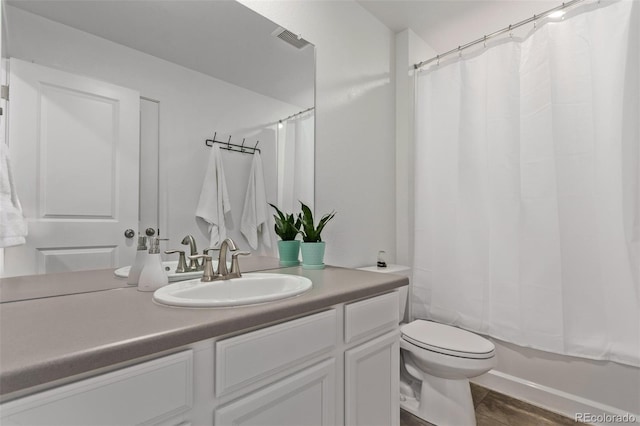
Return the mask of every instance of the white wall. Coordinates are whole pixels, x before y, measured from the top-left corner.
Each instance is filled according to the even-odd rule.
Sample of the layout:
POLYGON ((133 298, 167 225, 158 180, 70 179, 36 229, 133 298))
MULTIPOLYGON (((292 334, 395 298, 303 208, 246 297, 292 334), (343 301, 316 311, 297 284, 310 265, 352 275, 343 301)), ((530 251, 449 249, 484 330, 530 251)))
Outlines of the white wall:
MULTIPOLYGON (((161 221, 160 225, 162 236, 170 238, 166 248, 181 248, 180 241, 185 234, 195 235, 200 250, 209 244, 205 225, 196 222, 195 213, 210 151, 204 144, 205 139, 213 137, 214 132, 230 134, 234 136, 233 142, 241 143, 244 133, 255 133, 261 128, 270 127, 248 141, 260 139, 269 202, 276 203, 276 149, 275 124, 277 120, 299 111, 299 106, 290 105, 106 40, 39 17, 11 6, 7 8, 10 39, 8 44, 9 54, 15 57, 132 88, 140 92, 142 97, 159 101, 160 123, 160 185, 161 221)), ((243 249, 250 249, 238 230, 252 156, 224 151, 225 169, 233 211, 235 229, 229 234, 243 249)))
POLYGON ((386 250, 391 261, 395 261, 395 178, 393 33, 354 1, 275 1, 241 0, 242 3, 293 32, 299 34, 316 45, 316 215, 336 210, 338 215, 325 227, 323 238, 327 243, 325 263, 353 267, 375 264, 378 250, 386 250))
POLYGON ((397 263, 404 265, 413 265, 414 221, 414 131, 415 79, 416 72, 414 64, 434 55, 435 51, 425 42, 411 30, 408 29, 396 34, 396 182, 396 218, 397 263))

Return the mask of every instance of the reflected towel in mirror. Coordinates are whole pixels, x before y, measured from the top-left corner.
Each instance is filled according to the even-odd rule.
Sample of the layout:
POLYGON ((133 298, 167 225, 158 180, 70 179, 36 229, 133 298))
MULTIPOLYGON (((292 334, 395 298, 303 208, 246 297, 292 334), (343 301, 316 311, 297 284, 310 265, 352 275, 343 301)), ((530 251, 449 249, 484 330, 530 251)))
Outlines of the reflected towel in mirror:
POLYGON ((209 247, 217 247, 227 236, 225 222, 225 218, 231 214, 231 205, 229 199, 227 187, 222 160, 222 154, 220 148, 216 146, 211 149, 208 167, 205 176, 196 212, 196 217, 205 220, 209 225, 210 240, 209 247))
POLYGON ((25 237, 27 234, 27 225, 19 200, 17 196, 14 182, 12 176, 9 157, 8 148, 4 142, 0 141, 0 247, 7 247, 25 244, 25 237))
POLYGON ((252 249, 257 250, 260 236, 265 247, 271 248, 268 226, 267 204, 263 168, 260 153, 256 151, 253 156, 249 180, 246 192, 243 210, 241 220, 241 232, 244 236, 252 249))

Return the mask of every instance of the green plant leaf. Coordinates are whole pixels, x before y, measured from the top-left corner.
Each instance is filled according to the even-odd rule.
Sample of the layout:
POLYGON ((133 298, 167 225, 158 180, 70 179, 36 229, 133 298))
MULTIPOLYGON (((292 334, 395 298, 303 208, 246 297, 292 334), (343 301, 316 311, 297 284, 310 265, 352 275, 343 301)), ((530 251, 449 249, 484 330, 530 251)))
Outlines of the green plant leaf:
POLYGON ((310 208, 300 201, 302 212, 302 231, 298 231, 303 235, 303 242, 322 242, 321 233, 327 222, 333 218, 336 213, 325 214, 320 220, 317 227, 314 224, 313 215, 310 208))
POLYGON ((277 214, 273 216, 275 221, 274 229, 277 235, 284 241, 290 241, 295 239, 299 232, 300 226, 300 215, 295 216, 292 214, 288 214, 282 213, 278 207, 270 203, 268 204, 276 210, 277 214))

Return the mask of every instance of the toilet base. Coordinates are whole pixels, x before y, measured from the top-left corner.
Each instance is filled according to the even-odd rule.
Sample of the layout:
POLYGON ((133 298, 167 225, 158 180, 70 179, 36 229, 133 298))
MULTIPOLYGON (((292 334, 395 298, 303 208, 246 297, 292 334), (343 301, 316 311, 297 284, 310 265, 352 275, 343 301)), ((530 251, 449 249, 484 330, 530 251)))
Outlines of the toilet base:
MULTIPOLYGON (((417 417, 420 417, 419 412, 419 400, 410 396, 406 396, 401 394, 400 397, 400 408, 412 414, 417 417)), ((422 419, 425 420, 427 419, 422 419)))
POLYGON ((420 418, 438 426, 476 426, 476 421, 469 381, 465 379, 456 380, 439 378, 431 375, 428 381, 423 381, 418 399, 405 395, 401 395, 400 404, 401 408, 420 418))

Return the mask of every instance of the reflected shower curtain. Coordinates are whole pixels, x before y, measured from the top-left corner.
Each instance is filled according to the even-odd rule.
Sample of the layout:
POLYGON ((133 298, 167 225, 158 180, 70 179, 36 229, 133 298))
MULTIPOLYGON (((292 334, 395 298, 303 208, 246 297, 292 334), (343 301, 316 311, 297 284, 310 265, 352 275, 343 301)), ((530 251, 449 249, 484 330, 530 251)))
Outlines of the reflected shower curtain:
POLYGON ((278 130, 278 206, 284 212, 296 212, 300 210, 300 200, 313 210, 314 202, 314 113, 305 113, 283 123, 283 127, 278 130))
POLYGON ((552 352, 640 366, 640 237, 639 126, 639 3, 624 0, 613 3, 590 4, 560 22, 542 25, 522 42, 507 39, 471 57, 427 69, 417 77, 416 140, 416 205, 413 312, 416 318, 431 318, 525 346, 552 352))

